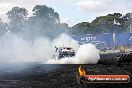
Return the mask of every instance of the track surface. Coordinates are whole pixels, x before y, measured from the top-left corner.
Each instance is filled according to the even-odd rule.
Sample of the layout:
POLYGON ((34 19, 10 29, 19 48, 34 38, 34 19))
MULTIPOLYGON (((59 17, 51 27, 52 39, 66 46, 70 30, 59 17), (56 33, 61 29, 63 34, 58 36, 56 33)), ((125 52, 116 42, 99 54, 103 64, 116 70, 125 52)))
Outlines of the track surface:
MULTIPOLYGON (((77 82, 76 77, 76 73, 79 65, 48 65, 40 64, 37 64, 30 66, 25 69, 21 71, 17 71, 11 72, 12 69, 11 69, 7 71, 0 72, 0 88, 103 88, 101 87, 110 88, 132 88, 132 80, 130 83, 126 84, 91 84, 79 85, 77 82)), ((87 74, 127 74, 131 76, 132 72, 132 63, 129 65, 123 64, 122 67, 119 67, 115 65, 105 65, 101 64, 91 65, 82 65, 82 67, 86 70, 87 74)))

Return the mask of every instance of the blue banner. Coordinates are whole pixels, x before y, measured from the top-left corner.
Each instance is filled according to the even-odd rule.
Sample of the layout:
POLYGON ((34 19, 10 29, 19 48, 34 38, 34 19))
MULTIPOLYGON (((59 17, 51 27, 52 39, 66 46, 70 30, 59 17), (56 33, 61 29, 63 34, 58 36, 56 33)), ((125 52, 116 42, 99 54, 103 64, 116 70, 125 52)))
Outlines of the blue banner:
POLYGON ((115 35, 116 43, 115 41, 116 45, 116 46, 123 45, 127 45, 132 44, 132 33, 124 33, 120 34, 116 34, 116 37, 115 35))
POLYGON ((74 39, 80 43, 94 43, 92 44, 97 43, 112 43, 113 41, 112 34, 106 34, 94 35, 91 34, 87 35, 82 35, 76 36, 72 36, 74 39))
POLYGON ((77 35, 72 36, 73 38, 74 39, 80 43, 80 44, 87 43, 97 44, 101 44, 104 43, 102 44, 114 45, 114 39, 115 41, 115 46, 126 45, 132 44, 132 33, 127 33, 115 34, 115 36, 112 35, 114 34, 108 33, 104 34, 94 35, 90 34, 84 35, 75 36, 77 35))

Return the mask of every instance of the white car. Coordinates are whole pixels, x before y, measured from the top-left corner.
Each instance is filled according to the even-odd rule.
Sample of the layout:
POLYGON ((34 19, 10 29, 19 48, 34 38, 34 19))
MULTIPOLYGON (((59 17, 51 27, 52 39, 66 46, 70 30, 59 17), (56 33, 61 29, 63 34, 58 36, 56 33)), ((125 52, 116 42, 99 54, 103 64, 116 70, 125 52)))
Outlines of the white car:
POLYGON ((60 48, 55 47, 56 49, 55 54, 51 57, 54 59, 58 59, 67 57, 71 57, 75 56, 75 52, 73 48, 69 47, 58 47, 60 48))

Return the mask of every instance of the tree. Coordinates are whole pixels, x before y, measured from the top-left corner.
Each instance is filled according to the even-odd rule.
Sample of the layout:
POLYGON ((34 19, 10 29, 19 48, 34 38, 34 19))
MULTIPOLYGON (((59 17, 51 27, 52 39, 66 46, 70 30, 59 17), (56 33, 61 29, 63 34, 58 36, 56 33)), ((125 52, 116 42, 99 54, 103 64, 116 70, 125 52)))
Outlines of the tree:
POLYGON ((52 9, 51 7, 47 7, 46 5, 36 5, 32 11, 33 11, 33 16, 28 19, 28 23, 27 26, 28 31, 30 31, 29 35, 33 36, 31 37, 41 36, 45 36, 43 35, 51 37, 52 36, 57 35, 64 30, 61 30, 63 26, 62 25, 60 22, 59 14, 52 9))
POLYGON ((71 33, 76 34, 90 34, 88 33, 92 34, 107 33, 111 33, 116 32, 114 33, 124 32, 128 32, 128 27, 132 21, 130 18, 131 14, 129 13, 127 13, 124 17, 122 14, 118 13, 113 13, 115 14, 109 14, 105 16, 95 17, 97 18, 90 23, 88 22, 82 22, 77 24, 72 27, 71 28, 71 33))
POLYGON ((22 32, 24 24, 24 23, 26 20, 27 14, 28 16, 28 11, 24 8, 17 7, 13 7, 12 10, 11 10, 7 12, 8 18, 10 21, 10 31, 16 33, 22 32))
POLYGON ((57 23, 55 22, 59 23, 60 20, 59 15, 58 13, 54 11, 55 10, 50 7, 45 6, 47 5, 36 5, 32 11, 33 11, 33 15, 35 15, 35 16, 43 19, 43 22, 50 22, 57 23))
POLYGON ((124 21, 124 29, 127 29, 127 32, 130 32, 130 27, 132 24, 132 13, 127 13, 126 15, 122 17, 124 21))
POLYGON ((93 33, 93 30, 89 22, 81 22, 83 23, 79 23, 75 25, 72 27, 71 26, 70 33, 75 34, 87 34, 85 33, 89 34, 93 33))
POLYGON ((0 35, 2 35, 7 32, 7 24, 3 23, 0 17, 0 35))
POLYGON ((120 18, 120 17, 123 15, 119 13, 115 13, 113 14, 109 14, 105 16, 101 16, 96 18, 96 19, 91 22, 93 23, 91 23, 94 28, 95 28, 97 34, 98 33, 110 33, 117 32, 115 33, 122 32, 122 28, 121 25, 122 27, 121 23, 122 25, 120 18))

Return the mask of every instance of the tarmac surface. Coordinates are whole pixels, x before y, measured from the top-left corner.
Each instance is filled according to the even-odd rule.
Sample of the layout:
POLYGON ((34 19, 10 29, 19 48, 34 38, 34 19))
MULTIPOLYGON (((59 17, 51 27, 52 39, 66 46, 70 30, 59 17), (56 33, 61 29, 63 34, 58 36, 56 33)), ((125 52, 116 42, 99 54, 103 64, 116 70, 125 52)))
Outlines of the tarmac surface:
MULTIPOLYGON (((78 72, 78 67, 81 65, 50 65, 38 64, 27 68, 21 71, 12 72, 10 71, 5 71, 0 73, 0 88, 103 88, 101 87, 110 88, 132 88, 132 81, 129 82, 131 83, 117 84, 87 84, 81 85, 77 83, 76 73, 78 72)), ((86 71, 89 74, 125 74, 130 75, 131 79, 132 77, 132 63, 128 65, 125 64, 121 67, 114 65, 105 65, 101 64, 91 65, 82 65, 82 66, 86 71)))
MULTIPOLYGON (((0 69, 0 88, 103 88, 101 87, 110 88, 132 88, 132 82, 130 79, 130 82, 128 83, 119 83, 117 84, 111 83, 91 84, 83 84, 85 85, 78 84, 76 76, 78 71, 78 66, 79 68, 80 64, 75 65, 75 64, 56 65, 52 65, 36 63, 33 63, 29 65, 25 65, 25 66, 22 70, 22 68, 15 69, 22 66, 19 64, 12 66, 14 67, 0 69)), ((107 74, 112 75, 114 74, 129 75, 131 79, 132 78, 132 63, 123 63, 119 64, 117 63, 115 58, 116 56, 116 54, 110 54, 104 55, 106 54, 102 55, 101 54, 101 59, 98 64, 88 65, 90 64, 81 65, 86 71, 87 74, 107 74), (108 57, 112 57, 110 58, 108 60, 108 57)))

